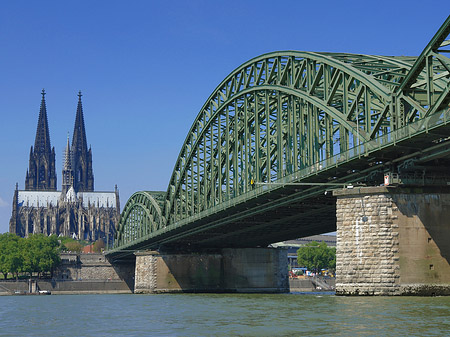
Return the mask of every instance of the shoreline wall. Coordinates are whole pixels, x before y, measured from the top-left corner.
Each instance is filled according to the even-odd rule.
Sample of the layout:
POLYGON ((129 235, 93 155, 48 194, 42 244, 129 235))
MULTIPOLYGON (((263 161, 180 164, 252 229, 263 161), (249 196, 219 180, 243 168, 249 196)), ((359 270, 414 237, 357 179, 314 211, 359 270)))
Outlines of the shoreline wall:
MULTIPOLYGON (((37 289, 50 291, 54 294, 73 294, 96 293, 132 293, 134 290, 134 261, 126 261, 112 265, 103 254, 91 253, 87 254, 69 253, 61 253, 61 263, 56 270, 52 279, 33 279, 37 284, 37 289)), ((30 287, 28 280, 10 280, 6 281, 0 281, 0 294, 4 294, 13 293, 17 291, 21 293, 29 292, 30 287)))

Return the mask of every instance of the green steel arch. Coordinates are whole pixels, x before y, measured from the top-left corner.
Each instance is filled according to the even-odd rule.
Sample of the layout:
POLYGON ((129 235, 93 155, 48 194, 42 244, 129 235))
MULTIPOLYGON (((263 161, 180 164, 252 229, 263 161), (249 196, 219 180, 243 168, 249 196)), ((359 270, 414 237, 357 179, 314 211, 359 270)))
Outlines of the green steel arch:
POLYGON ((123 245, 132 242, 139 241, 139 239, 153 232, 161 229, 165 227, 166 223, 165 219, 162 214, 159 204, 151 194, 151 192, 141 191, 133 194, 126 203, 122 212, 116 234, 115 245, 123 245))
MULTIPOLYGON (((289 51, 264 54, 243 64, 226 77, 208 98, 193 123, 177 159, 161 209, 145 192, 138 192, 131 197, 122 214, 115 247, 161 233, 181 226, 184 220, 203 216, 202 212, 213 209, 247 194, 254 188, 254 183, 283 181, 297 172, 307 169, 311 172, 323 169, 320 163, 347 153, 350 149, 363 147, 370 143, 382 146, 389 142, 389 135, 448 107, 450 96, 450 61, 444 54, 450 30, 450 16, 419 57, 392 57, 336 53, 321 53, 289 51)), ((298 177, 290 180, 299 181, 298 177)))

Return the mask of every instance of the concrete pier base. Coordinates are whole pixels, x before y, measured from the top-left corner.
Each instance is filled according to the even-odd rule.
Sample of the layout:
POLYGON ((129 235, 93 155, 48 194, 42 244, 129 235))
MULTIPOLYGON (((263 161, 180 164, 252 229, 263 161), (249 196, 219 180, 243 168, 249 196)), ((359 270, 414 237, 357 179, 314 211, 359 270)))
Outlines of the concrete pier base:
POLYGON ((450 189, 446 187, 423 187, 419 188, 391 187, 365 187, 348 190, 337 190, 333 192, 337 199, 337 236, 336 295, 450 295, 450 189))
POLYGON ((288 272, 287 251, 282 249, 262 248, 244 248, 242 249, 223 249, 216 253, 164 254, 154 251, 140 252, 136 254, 135 286, 134 293, 164 293, 187 292, 223 292, 284 293, 289 292, 288 272))

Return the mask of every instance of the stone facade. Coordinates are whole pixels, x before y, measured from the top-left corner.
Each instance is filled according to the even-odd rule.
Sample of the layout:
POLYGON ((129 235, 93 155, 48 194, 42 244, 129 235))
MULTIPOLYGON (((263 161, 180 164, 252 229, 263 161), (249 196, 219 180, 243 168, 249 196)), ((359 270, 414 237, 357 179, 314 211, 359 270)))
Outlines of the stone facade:
POLYGON ((337 240, 336 293, 342 295, 429 295, 450 294, 450 241, 443 239, 450 236, 450 189, 419 188, 372 187, 350 190, 334 191, 337 198, 337 240))
POLYGON ((112 241, 120 215, 120 205, 118 188, 113 192, 75 192, 72 188, 66 193, 58 191, 53 192, 43 191, 23 191, 16 188, 13 199, 12 215, 10 221, 10 233, 14 233, 22 237, 26 237, 30 234, 42 233, 46 235, 55 234, 93 242, 101 238, 107 243, 112 241))

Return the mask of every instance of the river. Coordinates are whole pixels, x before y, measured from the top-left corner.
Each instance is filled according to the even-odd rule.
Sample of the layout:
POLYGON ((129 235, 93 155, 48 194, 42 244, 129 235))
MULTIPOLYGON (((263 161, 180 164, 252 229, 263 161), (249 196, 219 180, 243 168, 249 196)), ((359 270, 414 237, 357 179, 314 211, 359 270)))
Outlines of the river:
POLYGON ((0 296, 0 336, 204 336, 411 336, 444 336, 450 334, 450 297, 340 297, 329 294, 298 294, 269 295, 253 294, 171 294, 149 295, 62 295, 40 296, 0 296))

